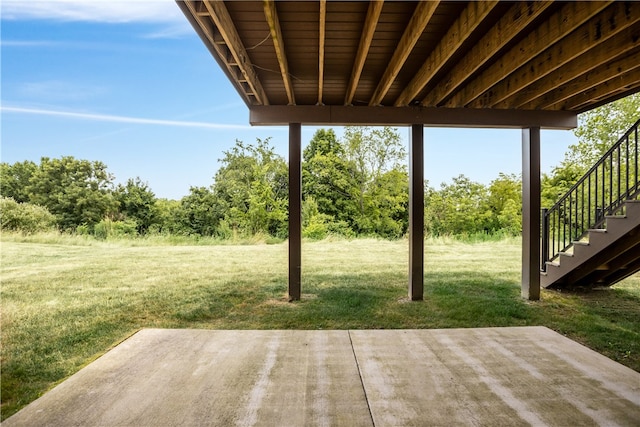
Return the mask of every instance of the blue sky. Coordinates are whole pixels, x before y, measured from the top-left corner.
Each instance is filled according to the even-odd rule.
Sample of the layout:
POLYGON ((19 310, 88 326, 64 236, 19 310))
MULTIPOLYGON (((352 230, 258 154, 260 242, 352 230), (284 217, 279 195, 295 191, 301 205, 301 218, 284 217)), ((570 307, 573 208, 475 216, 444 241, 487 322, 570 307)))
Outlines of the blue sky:
MULTIPOLYGON (((205 47, 173 1, 89 1, 83 0, 1 2, 1 160, 8 163, 69 155, 77 158, 103 161, 119 183, 138 176, 147 182, 158 197, 178 199, 189 193, 190 186, 209 186, 219 165, 218 160, 238 139, 248 143, 269 137, 278 152, 286 158, 288 135, 286 127, 250 127, 248 110, 205 47)), ((460 129, 425 128, 425 177, 434 188, 462 173, 475 181, 487 184, 502 172, 519 174, 521 169, 520 130, 460 129)), ((542 131, 542 172, 547 172, 561 161, 569 144, 576 143, 572 131, 542 131)), ((317 128, 303 127, 303 144, 311 138, 317 128)), ((403 141, 408 141, 409 129, 399 128, 403 141)))

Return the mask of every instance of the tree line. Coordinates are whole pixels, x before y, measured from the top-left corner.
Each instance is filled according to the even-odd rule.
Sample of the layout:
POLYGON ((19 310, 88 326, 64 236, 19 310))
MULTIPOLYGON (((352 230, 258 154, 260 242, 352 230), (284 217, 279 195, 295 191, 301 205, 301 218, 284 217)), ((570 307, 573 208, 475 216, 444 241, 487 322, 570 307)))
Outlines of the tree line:
MULTIPOLYGON (((66 157, 41 159, 40 163, 29 161, 0 164, 3 230, 36 231, 53 227, 61 230, 104 237, 111 235, 144 235, 150 233, 209 236, 224 238, 261 234, 286 239, 288 227, 288 169, 284 158, 276 153, 269 139, 258 139, 252 145, 239 141, 223 155, 211 186, 190 188, 189 194, 179 200, 158 199, 145 182, 137 177, 117 186, 105 163, 66 157)), ((406 150, 396 129, 348 127, 340 140, 332 129, 319 129, 303 151, 302 173, 303 191, 303 236, 317 240, 330 235, 396 238, 406 235, 408 224, 408 179, 406 150)), ((516 176, 501 175, 487 187, 461 175, 437 190, 426 185, 426 230, 433 234, 493 233, 501 231, 516 235, 519 231, 520 181, 516 176)))
MULTIPOLYGON (((179 201, 157 198, 146 182, 137 177, 117 186, 105 163, 68 157, 0 164, 1 225, 3 230, 38 231, 55 228, 65 232, 94 235, 103 238, 113 235, 139 235, 156 234, 210 236, 222 239, 260 234, 285 239, 288 227, 288 169, 284 158, 276 153, 269 139, 257 139, 255 143, 238 142, 224 154, 211 185, 204 187, 191 187, 188 194, 179 201)), ((407 153, 396 128, 347 127, 341 140, 332 129, 319 129, 303 150, 302 175, 302 203, 303 236, 319 240, 329 235, 398 238, 408 233, 408 187, 407 153)), ((425 184, 425 232, 429 235, 518 235, 521 231, 521 177, 501 173, 487 186, 460 175, 436 188, 425 184)), ((542 178, 542 205, 550 207, 637 118, 640 107, 640 96, 634 95, 582 115, 577 132, 579 143, 571 147, 563 162, 542 178)))

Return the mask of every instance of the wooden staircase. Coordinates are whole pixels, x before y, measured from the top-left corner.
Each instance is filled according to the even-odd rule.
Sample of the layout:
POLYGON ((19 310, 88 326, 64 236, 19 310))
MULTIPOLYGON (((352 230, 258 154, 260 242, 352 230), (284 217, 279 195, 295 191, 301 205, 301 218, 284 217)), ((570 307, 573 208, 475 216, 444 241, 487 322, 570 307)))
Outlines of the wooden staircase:
POLYGON ((546 262, 546 272, 541 272, 541 285, 546 288, 591 287, 610 286, 640 270, 640 200, 628 200, 623 203, 623 207, 617 215, 607 216, 601 228, 588 230, 585 238, 575 242, 564 252, 560 252, 556 258, 546 262))

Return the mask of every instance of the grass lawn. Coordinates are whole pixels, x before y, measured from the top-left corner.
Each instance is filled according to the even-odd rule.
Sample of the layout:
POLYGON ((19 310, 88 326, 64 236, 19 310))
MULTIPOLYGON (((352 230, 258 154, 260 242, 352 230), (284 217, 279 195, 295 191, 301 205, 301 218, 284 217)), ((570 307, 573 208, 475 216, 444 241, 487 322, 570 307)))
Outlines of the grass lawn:
POLYGON ((251 329, 438 328, 539 325, 548 326, 640 372, 640 277, 636 275, 611 289, 581 293, 543 291, 541 302, 529 302, 520 298, 520 240, 467 244, 449 240, 426 241, 425 302, 407 301, 408 241, 367 240, 304 242, 302 302, 287 303, 287 244, 171 246, 141 241, 100 242, 75 239, 43 239, 4 235, 1 250, 2 309, 1 352, 2 419, 7 417, 138 330, 147 327, 172 328, 251 329))

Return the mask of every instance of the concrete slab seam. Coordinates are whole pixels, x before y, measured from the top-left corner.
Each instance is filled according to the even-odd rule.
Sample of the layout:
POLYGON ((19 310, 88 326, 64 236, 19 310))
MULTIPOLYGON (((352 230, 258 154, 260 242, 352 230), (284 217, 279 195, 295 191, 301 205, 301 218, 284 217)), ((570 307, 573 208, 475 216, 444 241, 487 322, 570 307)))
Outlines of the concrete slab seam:
POLYGON ((369 400, 367 393, 366 387, 365 387, 362 375, 362 371, 356 354, 351 334, 351 330, 348 331, 349 340, 354 359, 357 368, 360 381, 363 391, 368 410, 371 421, 372 426, 375 427, 375 423, 369 400))

